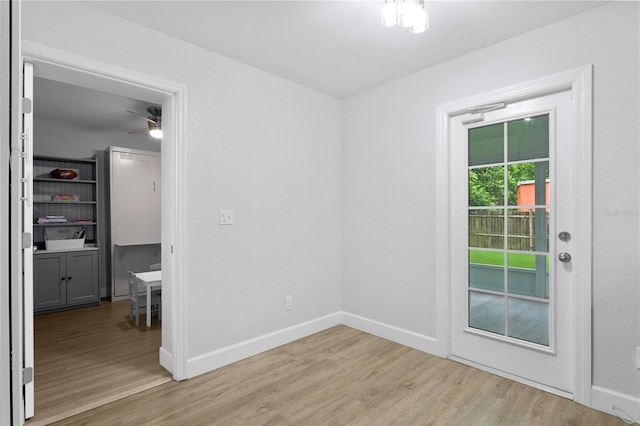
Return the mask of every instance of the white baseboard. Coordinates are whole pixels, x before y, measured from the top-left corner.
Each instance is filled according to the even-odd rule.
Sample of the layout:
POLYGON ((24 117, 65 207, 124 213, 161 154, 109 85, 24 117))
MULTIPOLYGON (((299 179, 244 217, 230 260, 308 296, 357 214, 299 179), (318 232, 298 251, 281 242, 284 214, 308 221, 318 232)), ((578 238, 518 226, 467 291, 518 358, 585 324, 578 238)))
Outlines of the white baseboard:
POLYGON ((591 404, 591 408, 617 416, 621 416, 630 421, 634 421, 637 423, 640 419, 640 398, 635 397, 597 386, 592 386, 591 404), (614 404, 617 407, 614 411, 614 404))
POLYGON ((173 371, 174 367, 174 359, 172 354, 162 347, 159 350, 159 361, 160 365, 175 376, 175 372, 173 371))
POLYGON ((187 360, 186 378, 191 378, 263 352, 341 324, 341 313, 337 312, 332 314, 299 324, 242 342, 187 360))
POLYGON ((446 349, 441 346, 435 338, 397 327, 359 316, 343 312, 342 315, 342 324, 379 337, 440 357, 446 357, 446 349))

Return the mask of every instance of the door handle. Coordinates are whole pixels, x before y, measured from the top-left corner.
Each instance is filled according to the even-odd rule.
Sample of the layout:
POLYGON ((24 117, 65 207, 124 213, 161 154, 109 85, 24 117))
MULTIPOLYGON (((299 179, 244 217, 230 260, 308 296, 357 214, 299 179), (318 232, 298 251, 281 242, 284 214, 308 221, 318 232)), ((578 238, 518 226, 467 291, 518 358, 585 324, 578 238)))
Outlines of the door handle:
POLYGON ((562 252, 558 254, 558 260, 563 263, 567 263, 571 261, 571 256, 569 253, 565 252, 562 252))

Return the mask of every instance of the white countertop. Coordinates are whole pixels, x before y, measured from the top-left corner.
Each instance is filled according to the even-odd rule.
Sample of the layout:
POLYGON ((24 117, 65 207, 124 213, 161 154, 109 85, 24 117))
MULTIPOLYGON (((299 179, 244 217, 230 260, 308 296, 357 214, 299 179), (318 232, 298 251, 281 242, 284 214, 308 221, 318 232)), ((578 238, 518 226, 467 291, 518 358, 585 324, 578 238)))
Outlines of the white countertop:
POLYGON ((88 251, 95 250, 99 250, 99 247, 87 246, 86 246, 82 248, 67 248, 63 249, 45 250, 41 250, 39 249, 34 251, 34 255, 41 254, 48 254, 66 252, 88 251))

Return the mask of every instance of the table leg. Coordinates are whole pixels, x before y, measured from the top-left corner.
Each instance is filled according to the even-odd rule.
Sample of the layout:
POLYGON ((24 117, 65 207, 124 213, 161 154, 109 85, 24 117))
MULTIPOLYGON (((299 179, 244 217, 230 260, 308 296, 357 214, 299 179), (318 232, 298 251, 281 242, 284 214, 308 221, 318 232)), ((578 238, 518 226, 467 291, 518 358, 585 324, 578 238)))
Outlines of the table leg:
POLYGON ((147 286, 147 292, 146 297, 147 301, 146 316, 146 323, 147 327, 151 327, 151 316, 152 312, 151 307, 151 291, 152 287, 151 286, 147 286))

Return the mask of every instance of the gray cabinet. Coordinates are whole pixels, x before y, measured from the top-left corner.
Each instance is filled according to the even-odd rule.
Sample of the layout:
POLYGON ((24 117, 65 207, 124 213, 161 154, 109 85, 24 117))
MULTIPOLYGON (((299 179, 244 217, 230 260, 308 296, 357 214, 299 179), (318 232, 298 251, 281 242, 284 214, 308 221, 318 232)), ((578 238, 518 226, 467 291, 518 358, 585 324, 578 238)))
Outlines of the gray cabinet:
POLYGON ((100 300, 99 293, 98 266, 98 250, 82 250, 78 251, 54 252, 35 253, 34 258, 34 311, 38 313, 49 311, 66 309, 82 305, 99 304, 100 300))

